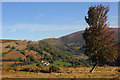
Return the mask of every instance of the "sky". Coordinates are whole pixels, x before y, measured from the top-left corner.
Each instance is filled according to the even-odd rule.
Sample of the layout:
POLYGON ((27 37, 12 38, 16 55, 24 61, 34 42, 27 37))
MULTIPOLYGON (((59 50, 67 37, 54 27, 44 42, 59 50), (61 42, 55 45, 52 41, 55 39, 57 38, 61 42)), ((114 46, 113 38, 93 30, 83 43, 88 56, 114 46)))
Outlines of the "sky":
POLYGON ((116 2, 111 2, 107 3, 103 2, 3 2, 2 5, 2 39, 7 39, 26 40, 32 40, 37 41, 35 40, 40 40, 48 38, 57 38, 79 31, 83 30, 87 27, 88 27, 87 23, 85 21, 85 16, 87 16, 87 12, 90 6, 100 4, 102 3, 104 5, 109 5, 110 10, 107 15, 108 15, 108 20, 110 24, 110 28, 111 27, 117 28, 118 24, 118 3, 116 2))

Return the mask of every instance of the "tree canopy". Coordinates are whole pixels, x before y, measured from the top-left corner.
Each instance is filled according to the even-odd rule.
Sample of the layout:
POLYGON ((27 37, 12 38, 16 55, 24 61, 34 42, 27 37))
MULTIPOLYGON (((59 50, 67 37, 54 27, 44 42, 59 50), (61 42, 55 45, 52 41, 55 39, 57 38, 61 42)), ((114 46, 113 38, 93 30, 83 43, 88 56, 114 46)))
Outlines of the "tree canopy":
POLYGON ((96 63, 95 65, 100 64, 104 62, 107 62, 114 61, 114 60, 116 57, 117 53, 116 46, 113 45, 116 43, 117 39, 113 36, 114 32, 114 30, 113 32, 109 26, 109 23, 107 21, 107 14, 109 11, 109 6, 105 6, 101 4, 102 5, 97 5, 89 7, 88 14, 87 18, 85 15, 85 19, 89 26, 89 28, 86 28, 84 34, 83 32, 83 37, 85 41, 85 53, 92 61, 96 63))

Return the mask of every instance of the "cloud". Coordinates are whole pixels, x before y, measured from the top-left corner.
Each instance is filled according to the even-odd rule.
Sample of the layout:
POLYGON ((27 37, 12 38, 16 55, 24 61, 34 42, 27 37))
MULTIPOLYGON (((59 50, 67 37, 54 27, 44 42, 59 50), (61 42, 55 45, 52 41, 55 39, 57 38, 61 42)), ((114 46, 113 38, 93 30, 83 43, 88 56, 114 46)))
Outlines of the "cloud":
POLYGON ((82 30, 86 28, 86 26, 74 25, 47 25, 33 24, 15 24, 17 25, 9 26, 9 28, 13 31, 11 32, 15 32, 17 30, 23 30, 36 31, 55 31, 60 30, 58 31, 63 30, 82 30))

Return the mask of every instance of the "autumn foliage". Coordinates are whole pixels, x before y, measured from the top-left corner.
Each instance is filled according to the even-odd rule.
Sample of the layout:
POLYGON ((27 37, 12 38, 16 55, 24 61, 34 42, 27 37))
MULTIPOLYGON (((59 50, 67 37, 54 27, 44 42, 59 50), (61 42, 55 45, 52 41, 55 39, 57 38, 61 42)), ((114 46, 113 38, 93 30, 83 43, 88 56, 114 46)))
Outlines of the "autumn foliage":
POLYGON ((91 60, 97 64, 102 64, 104 62, 109 62, 114 61, 117 55, 117 47, 115 45, 117 41, 117 40, 113 35, 114 33, 115 32, 110 29, 112 28, 109 28, 109 23, 107 21, 107 14, 109 11, 109 6, 99 5, 97 5, 89 7, 88 14, 87 18, 86 16, 85 19, 89 26, 89 28, 86 28, 84 34, 83 32, 83 37, 85 41, 86 45, 85 46, 85 54, 90 57, 91 60))

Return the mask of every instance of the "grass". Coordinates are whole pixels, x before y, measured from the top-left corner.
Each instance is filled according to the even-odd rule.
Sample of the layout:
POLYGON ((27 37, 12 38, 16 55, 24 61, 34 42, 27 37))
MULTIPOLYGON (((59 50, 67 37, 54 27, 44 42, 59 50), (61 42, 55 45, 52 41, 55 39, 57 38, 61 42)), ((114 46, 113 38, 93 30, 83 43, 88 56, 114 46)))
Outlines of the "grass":
POLYGON ((115 70, 119 68, 117 67, 97 67, 95 71, 93 73, 89 73, 89 72, 92 67, 84 67, 72 68, 68 68, 62 67, 61 69, 61 73, 47 73, 37 72, 39 73, 31 72, 18 71, 14 71, 10 70, 12 71, 7 71, 7 72, 3 70, 2 77, 5 78, 113 78, 118 77, 119 74, 120 76, 120 73, 119 73, 115 70))
POLYGON ((81 59, 88 59, 88 57, 78 57, 81 59))
POLYGON ((44 66, 41 67, 49 67, 53 65, 53 66, 59 66, 57 67, 64 66, 66 67, 71 66, 71 63, 59 61, 57 60, 56 62, 55 60, 53 64, 51 63, 47 66, 42 65, 44 66))
POLYGON ((53 65, 58 66, 71 66, 71 63, 59 61, 55 61, 53 65))

